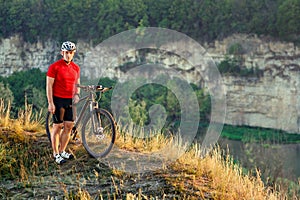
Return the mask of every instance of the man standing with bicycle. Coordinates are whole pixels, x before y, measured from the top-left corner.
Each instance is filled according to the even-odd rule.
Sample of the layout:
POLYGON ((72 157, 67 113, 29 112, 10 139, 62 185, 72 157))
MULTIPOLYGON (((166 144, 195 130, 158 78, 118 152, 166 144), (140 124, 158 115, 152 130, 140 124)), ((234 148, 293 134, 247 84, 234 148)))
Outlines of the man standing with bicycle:
POLYGON ((70 135, 71 131, 74 121, 73 117, 72 102, 77 103, 79 100, 79 89, 75 85, 80 83, 80 69, 78 65, 73 62, 73 58, 76 51, 76 45, 68 40, 61 45, 61 51, 62 59, 59 60, 50 65, 47 72, 46 83, 46 91, 48 103, 48 111, 53 114, 53 126, 51 134, 51 140, 54 158, 56 163, 61 164, 66 162, 65 158, 66 159, 73 159, 74 157, 72 154, 65 151, 70 139, 70 135))

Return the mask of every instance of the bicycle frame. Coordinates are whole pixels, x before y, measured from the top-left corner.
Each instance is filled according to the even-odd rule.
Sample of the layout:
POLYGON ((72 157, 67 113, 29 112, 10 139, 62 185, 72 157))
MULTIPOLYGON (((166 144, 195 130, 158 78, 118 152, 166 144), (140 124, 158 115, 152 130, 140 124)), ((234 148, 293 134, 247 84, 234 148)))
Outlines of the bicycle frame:
MULTIPOLYGON (((72 129, 73 140, 74 140, 77 134, 77 128, 80 122, 83 118, 88 107, 89 105, 89 112, 91 113, 93 110, 94 109, 98 108, 98 103, 99 102, 95 101, 95 92, 91 91, 89 91, 89 94, 79 99, 79 101, 77 104, 83 101, 85 101, 85 102, 82 108, 79 113, 79 115, 77 115, 76 104, 73 105, 73 114, 74 114, 76 118, 75 117, 74 125, 72 129)), ((94 121, 93 117, 93 124, 95 124, 94 121)), ((102 93, 98 94, 101 95, 101 94, 102 93)))

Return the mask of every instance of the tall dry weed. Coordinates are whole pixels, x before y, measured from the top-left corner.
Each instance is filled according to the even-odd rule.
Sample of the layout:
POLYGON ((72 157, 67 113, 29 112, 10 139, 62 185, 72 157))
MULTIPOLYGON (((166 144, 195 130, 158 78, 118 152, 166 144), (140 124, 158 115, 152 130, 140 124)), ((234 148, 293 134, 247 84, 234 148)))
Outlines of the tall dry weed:
POLYGON ((5 101, 2 99, 0 99, 0 126, 4 127, 8 127, 10 119, 10 116, 11 104, 9 100, 6 106, 5 104, 5 101))
MULTIPOLYGON (((256 199, 263 200, 274 200, 289 199, 287 194, 283 194, 285 191, 277 191, 265 185, 261 178, 258 169, 256 175, 244 174, 241 166, 235 164, 229 152, 224 152, 218 147, 213 150, 203 158, 200 158, 201 152, 199 146, 195 145, 191 150, 178 159, 178 163, 173 166, 176 171, 184 170, 187 177, 189 173, 194 175, 196 180, 206 177, 210 183, 211 181, 209 190, 213 199, 240 200, 256 199)), ((207 188, 201 186, 199 187, 194 187, 195 191, 200 193, 207 190, 207 188)))

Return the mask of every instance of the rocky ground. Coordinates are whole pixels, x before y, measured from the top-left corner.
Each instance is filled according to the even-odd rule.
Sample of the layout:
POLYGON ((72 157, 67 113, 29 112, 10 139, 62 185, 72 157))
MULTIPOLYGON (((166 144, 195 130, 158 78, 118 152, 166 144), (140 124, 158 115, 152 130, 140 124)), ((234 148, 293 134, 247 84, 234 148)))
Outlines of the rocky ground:
MULTIPOLYGON (((90 157, 81 144, 70 143, 69 149, 75 153, 76 158, 62 165, 56 165, 51 157, 51 151, 49 142, 45 134, 33 133, 27 133, 25 137, 15 139, 12 133, 1 131, 1 141, 2 141, 0 150, 2 158, 0 166, 1 173, 0 192, 1 199, 175 199, 211 199, 211 195, 209 192, 209 179, 204 177, 200 180, 195 180, 192 175, 190 177, 185 173, 185 181, 182 177, 183 172, 168 166, 151 170, 140 170, 140 172, 135 172, 121 169, 111 166, 112 161, 115 160, 114 166, 121 166, 121 163, 116 163, 124 152, 117 150, 112 151, 106 159, 98 160, 90 157), (16 145, 21 148, 15 151, 16 145), (195 192, 197 187, 203 188, 195 192)), ((126 158, 134 162, 136 155, 131 158, 126 158)))

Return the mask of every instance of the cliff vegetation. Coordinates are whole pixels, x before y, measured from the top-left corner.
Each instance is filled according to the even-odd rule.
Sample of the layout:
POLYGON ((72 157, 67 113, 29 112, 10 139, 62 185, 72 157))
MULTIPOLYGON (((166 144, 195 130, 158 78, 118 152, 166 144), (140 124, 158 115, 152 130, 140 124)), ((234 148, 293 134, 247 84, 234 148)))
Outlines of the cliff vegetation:
POLYGON ((100 42, 105 39, 120 32, 134 28, 141 27, 158 27, 167 28, 182 32, 199 41, 210 41, 222 38, 235 33, 252 33, 260 35, 268 35, 289 41, 299 42, 300 18, 299 14, 300 4, 299 0, 275 0, 271 1, 233 0, 220 1, 216 0, 203 0, 199 1, 189 0, 164 0, 154 3, 150 0, 106 0, 102 1, 94 0, 85 1, 75 0, 67 0, 62 2, 58 0, 15 0, 9 1, 1 0, 0 13, 1 13, 0 22, 1 29, 0 36, 5 38, 17 34, 21 34, 25 41, 34 42, 38 40, 42 40, 53 39, 59 41, 67 39, 75 41, 79 39, 89 41, 100 42))

